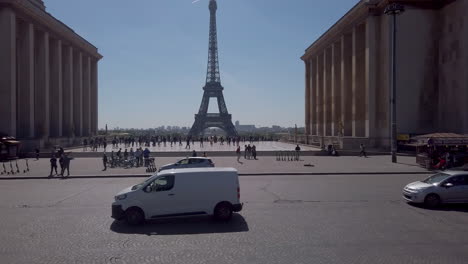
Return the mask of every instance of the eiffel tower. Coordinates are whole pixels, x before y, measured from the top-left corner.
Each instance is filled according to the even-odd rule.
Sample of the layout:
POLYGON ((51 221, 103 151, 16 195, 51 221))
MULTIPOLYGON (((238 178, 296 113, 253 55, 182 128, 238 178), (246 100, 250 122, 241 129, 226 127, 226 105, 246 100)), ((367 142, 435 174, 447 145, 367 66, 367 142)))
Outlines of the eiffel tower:
POLYGON ((236 130, 232 122, 232 118, 227 109, 222 91, 224 90, 221 84, 219 69, 217 35, 216 18, 217 4, 216 0, 210 0, 209 6, 210 14, 209 50, 208 57, 208 61, 206 83, 203 89, 204 93, 199 111, 195 116, 195 121, 189 133, 189 136, 196 137, 202 135, 205 129, 211 127, 217 127, 223 129, 229 137, 237 137, 238 135, 236 130), (208 109, 210 98, 217 98, 219 113, 208 113, 208 109))

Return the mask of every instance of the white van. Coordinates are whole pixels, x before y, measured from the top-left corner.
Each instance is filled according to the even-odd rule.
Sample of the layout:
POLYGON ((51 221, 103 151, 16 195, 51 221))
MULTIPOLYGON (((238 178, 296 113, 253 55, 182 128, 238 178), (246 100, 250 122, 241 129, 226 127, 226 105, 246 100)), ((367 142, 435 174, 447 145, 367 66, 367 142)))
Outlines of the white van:
POLYGON ((188 169, 173 169, 160 172, 152 176, 141 183, 125 189, 115 196, 115 201, 112 205, 112 218, 119 220, 125 219, 131 225, 141 224, 145 220, 167 217, 199 215, 207 214, 212 215, 218 220, 226 221, 231 219, 232 212, 238 212, 242 210, 242 205, 239 200, 240 198, 240 190, 237 170, 233 168, 190 168, 188 169))

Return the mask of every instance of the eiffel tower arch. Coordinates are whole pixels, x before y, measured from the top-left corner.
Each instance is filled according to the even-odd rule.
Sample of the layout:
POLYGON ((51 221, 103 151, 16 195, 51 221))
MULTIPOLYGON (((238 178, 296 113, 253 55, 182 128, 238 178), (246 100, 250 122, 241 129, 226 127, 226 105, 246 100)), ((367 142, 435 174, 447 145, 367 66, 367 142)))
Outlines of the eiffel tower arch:
POLYGON ((228 136, 237 138, 238 134, 232 122, 232 118, 227 109, 223 94, 224 89, 221 84, 219 69, 218 52, 217 35, 216 18, 217 4, 216 0, 210 0, 209 6, 210 14, 209 50, 208 55, 208 61, 206 83, 203 89, 204 91, 200 108, 198 114, 195 115, 195 121, 189 133, 189 136, 195 137, 203 134, 204 130, 210 127, 216 127, 225 131, 228 136), (218 103, 219 113, 208 113, 208 110, 210 98, 216 98, 218 103))

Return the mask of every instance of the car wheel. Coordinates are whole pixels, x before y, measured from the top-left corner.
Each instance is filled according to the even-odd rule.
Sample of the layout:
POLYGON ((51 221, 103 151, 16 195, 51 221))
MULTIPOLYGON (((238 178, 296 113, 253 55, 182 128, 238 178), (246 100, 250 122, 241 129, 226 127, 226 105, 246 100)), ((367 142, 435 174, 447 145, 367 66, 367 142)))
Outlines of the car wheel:
POLYGON ((435 194, 431 194, 427 195, 424 201, 424 204, 429 207, 432 208, 434 208, 440 205, 441 204, 441 200, 439 196, 435 194))
POLYGON ((233 211, 232 209, 232 205, 230 203, 224 202, 217 205, 214 210, 214 218, 219 221, 228 221, 231 219, 233 211))
POLYGON ((127 223, 131 225, 139 225, 143 223, 144 221, 144 215, 142 211, 140 209, 136 208, 131 208, 126 211, 125 216, 127 223))

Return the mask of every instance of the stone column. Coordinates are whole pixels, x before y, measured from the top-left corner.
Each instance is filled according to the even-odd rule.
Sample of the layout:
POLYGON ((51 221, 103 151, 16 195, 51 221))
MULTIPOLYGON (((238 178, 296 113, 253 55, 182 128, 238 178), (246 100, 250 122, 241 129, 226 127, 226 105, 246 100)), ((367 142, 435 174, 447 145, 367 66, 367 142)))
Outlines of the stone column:
POLYGON ((73 77, 73 48, 70 46, 66 46, 63 50, 63 83, 62 87, 63 91, 63 113, 62 117, 63 119, 62 123, 63 127, 63 136, 68 137, 73 137, 73 119, 74 116, 73 113, 74 102, 73 97, 73 84, 74 86, 73 77))
POLYGON ((18 87, 17 100, 18 107, 17 108, 18 119, 17 128, 18 128, 17 135, 20 138, 34 138, 35 134, 35 124, 34 119, 35 119, 34 96, 34 26, 30 23, 24 22, 19 24, 18 53, 17 57, 18 59, 18 70, 17 74, 18 78, 17 83, 18 87))
POLYGON ((351 85, 352 101, 352 136, 356 138, 356 131, 357 111, 357 105, 356 107, 357 101, 356 97, 357 89, 357 53, 357 30, 355 26, 352 31, 352 81, 351 85))
POLYGON ((83 80, 82 53, 78 51, 74 53, 73 62, 73 67, 74 71, 73 76, 73 102, 74 128, 73 126, 74 135, 80 137, 83 135, 83 113, 82 109, 83 101, 83 80))
POLYGON ((311 102, 309 112, 310 110, 311 116, 311 134, 313 135, 317 135, 317 130, 316 126, 317 122, 316 107, 317 102, 316 101, 316 89, 317 91, 316 82, 316 70, 317 72, 316 62, 314 59, 310 59, 309 64, 310 62, 311 68, 310 77, 309 81, 311 90, 310 89, 311 102))
POLYGON ((0 132, 16 137, 17 136, 16 125, 16 108, 17 110, 16 101, 16 54, 16 16, 13 10, 7 7, 0 8, 0 31, 2 34, 0 40, 0 114, 1 118, 0 127, 0 132))
POLYGON ((341 45, 342 53, 341 68, 342 66, 341 72, 342 74, 341 78, 342 94, 343 98, 342 103, 342 116, 344 131, 344 136, 352 136, 352 124, 353 116, 352 103, 353 99, 352 90, 352 75, 353 71, 352 67, 353 63, 352 48, 352 34, 344 34, 341 39, 342 44, 341 45))
POLYGON ((368 137, 373 140, 375 145, 376 131, 376 111, 377 113, 376 105, 377 75, 378 67, 377 69, 378 54, 377 50, 378 28, 378 17, 372 15, 367 18, 366 34, 365 75, 366 100, 367 104, 366 105, 365 132, 366 137, 368 137))
POLYGON ((356 102, 355 100, 356 118, 356 137, 366 137, 366 129, 365 125, 367 104, 366 86, 366 82, 365 78, 366 74, 366 24, 361 24, 356 27, 355 46, 355 65, 356 69, 355 74, 355 94, 356 102))
POLYGON ((50 106, 51 110, 50 121, 50 133, 52 137, 62 137, 63 101, 63 94, 62 87, 63 83, 62 76, 62 40, 51 40, 51 59, 50 63, 51 65, 50 72, 51 70, 50 89, 50 106))
POLYGON ((330 92, 331 120, 331 129, 330 133, 332 137, 333 136, 337 135, 335 134, 336 106, 335 102, 336 96, 336 90, 335 92, 336 86, 336 82, 335 77, 336 79, 335 73, 336 75, 335 68, 335 55, 336 57, 335 43, 332 43, 331 50, 331 66, 330 64, 331 70, 331 76, 330 74, 331 81, 330 92))
POLYGON ((97 135, 98 131, 98 61, 96 60, 92 62, 91 66, 91 78, 92 98, 92 114, 91 112, 92 120, 92 133, 93 135, 97 135))
POLYGON ((310 63, 307 59, 305 62, 305 134, 310 136, 311 132, 310 125, 311 121, 310 114, 310 106, 311 102, 310 91, 310 63))
POLYGON ((327 84, 328 82, 327 70, 328 66, 327 60, 328 54, 328 50, 326 47, 324 50, 323 60, 323 64, 322 75, 323 73, 322 88, 323 92, 322 97, 323 124, 323 136, 327 136, 328 134, 327 128, 329 120, 327 120, 327 99, 328 93, 329 93, 327 84))
POLYGON ((35 96, 35 112, 36 116, 35 121, 36 133, 36 137, 48 139, 49 135, 50 121, 50 84, 49 41, 49 36, 48 32, 44 32, 36 31, 37 37, 36 50, 35 85, 36 89, 35 96))
POLYGON ((90 136, 91 134, 91 59, 88 55, 83 58, 83 115, 83 136, 90 136))
POLYGON ((317 124, 317 135, 322 137, 323 133, 323 112, 322 114, 323 106, 322 108, 323 100, 323 59, 322 55, 318 55, 316 60, 317 60, 316 90, 316 94, 317 102, 316 106, 317 124))
POLYGON ((341 133, 342 119, 342 102, 341 71, 341 51, 342 53, 341 45, 341 41, 334 43, 333 48, 334 51, 332 60, 333 62, 333 94, 334 97, 333 102, 333 108, 332 112, 333 118, 333 130, 334 136, 338 136, 342 135, 341 133))

